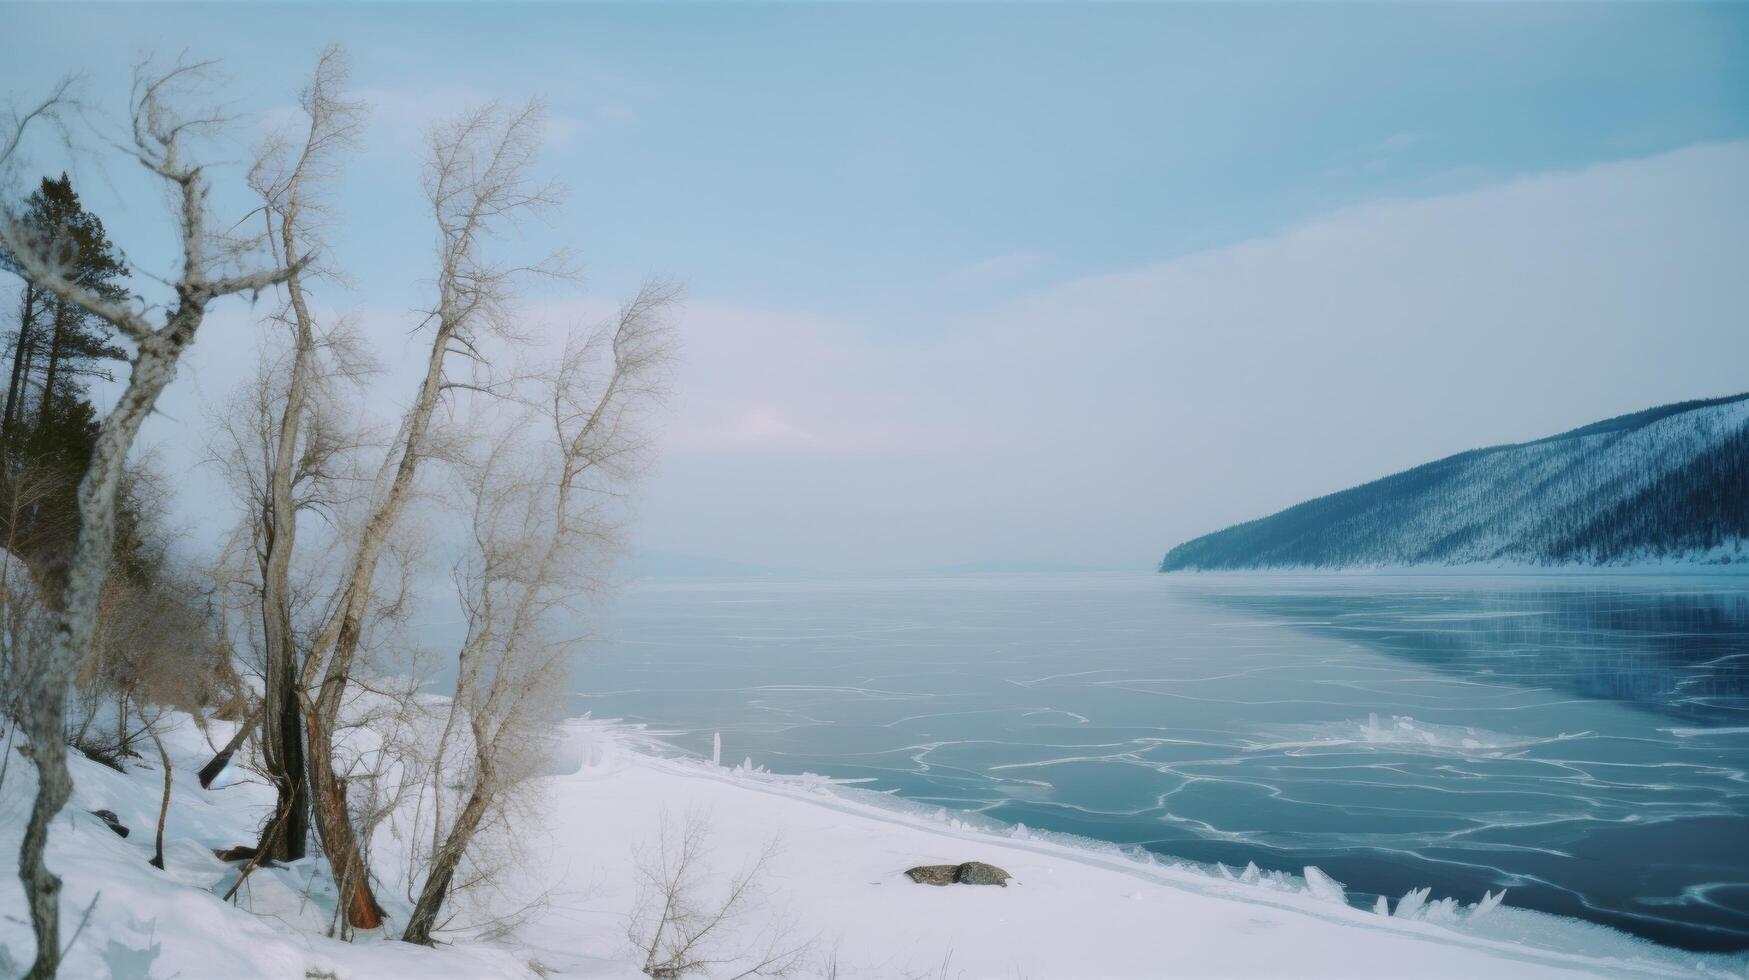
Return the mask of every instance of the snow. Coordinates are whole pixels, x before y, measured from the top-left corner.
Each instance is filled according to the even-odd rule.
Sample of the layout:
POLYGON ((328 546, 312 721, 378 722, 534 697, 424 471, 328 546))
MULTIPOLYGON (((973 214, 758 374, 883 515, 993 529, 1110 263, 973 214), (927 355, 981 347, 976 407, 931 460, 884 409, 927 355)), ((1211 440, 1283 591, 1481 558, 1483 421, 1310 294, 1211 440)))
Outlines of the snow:
MULTIPOLYGON (((195 772, 213 753, 185 715, 165 739, 175 767, 173 800, 166 829, 165 872, 149 866, 163 780, 154 761, 123 774, 70 752, 75 794, 53 826, 47 863, 62 877, 62 943, 71 944, 60 975, 97 980, 142 980, 147 977, 218 978, 259 977, 298 980, 328 972, 340 977, 416 976, 436 980, 529 975, 511 950, 477 947, 436 950, 399 943, 348 944, 319 935, 333 896, 321 894, 317 862, 308 860, 250 877, 256 915, 227 904, 219 898, 235 879, 234 869, 213 857, 212 848, 253 842, 260 815, 272 807, 272 790, 260 784, 242 784, 218 793, 201 791, 195 772), (131 832, 124 840, 88 811, 110 809, 131 832)), ((34 767, 15 753, 0 789, 0 850, 12 870, 35 789, 34 767)), ((13 876, 0 891, 0 976, 18 976, 35 956, 22 890, 13 876)), ((233 730, 218 722, 212 732, 219 742, 233 730)))
MULTIPOLYGON (((731 769, 682 755, 638 728, 585 718, 564 723, 556 764, 520 837, 523 897, 547 891, 547 908, 505 937, 426 949, 367 934, 351 945, 321 936, 334 896, 318 859, 256 872, 245 890, 248 910, 220 900, 236 875, 210 849, 249 842, 273 798, 268 788, 244 776, 220 792, 202 792, 193 773, 210 754, 209 743, 185 717, 167 739, 177 767, 164 873, 147 864, 162 777, 143 762, 126 775, 75 757, 75 801, 54 824, 49 861, 64 877, 64 941, 91 910, 70 947, 66 977, 531 977, 550 970, 568 977, 640 977, 626 934, 638 902, 638 855, 654 853, 662 826, 691 820, 709 823, 708 881, 722 883, 777 841, 750 914, 728 924, 713 951, 727 960, 776 942, 810 944, 807 973, 854 977, 1427 976, 1742 976, 1749 959, 1670 951, 1597 926, 1511 908, 1492 892, 1472 905, 1417 889, 1395 906, 1349 907, 1340 884, 1313 867, 1298 877, 1248 866, 1242 873, 1171 863, 1148 854, 1011 827, 863 791, 818 776, 773 774, 749 762, 731 769), (910 865, 974 861, 994 863, 1015 876, 1008 887, 917 885, 901 876, 910 865), (112 809, 134 833, 122 840, 86 811, 112 809)), ((0 851, 15 854, 35 782, 28 760, 15 754, 0 791, 0 851)), ((0 975, 12 976, 28 962, 33 947, 21 890, 0 888, 0 975)), ((378 834, 373 859, 391 915, 405 922, 401 893, 406 860, 391 835, 378 834)), ((214 722, 208 736, 222 744, 229 726, 214 722)))

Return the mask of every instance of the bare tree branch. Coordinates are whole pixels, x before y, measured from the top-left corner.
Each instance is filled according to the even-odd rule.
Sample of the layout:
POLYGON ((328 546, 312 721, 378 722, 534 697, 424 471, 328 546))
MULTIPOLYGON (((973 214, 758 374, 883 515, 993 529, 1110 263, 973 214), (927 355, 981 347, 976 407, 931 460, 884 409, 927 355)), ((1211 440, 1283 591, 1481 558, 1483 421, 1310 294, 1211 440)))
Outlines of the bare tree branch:
POLYGON ((815 944, 813 940, 797 941, 792 937, 790 923, 775 918, 759 931, 752 943, 724 945, 717 936, 761 910, 760 881, 779 852, 775 838, 748 864, 716 888, 707 866, 710 835, 709 820, 699 811, 690 811, 678 827, 667 812, 660 819, 656 846, 639 852, 636 865, 640 880, 639 903, 628 928, 628 937, 643 959, 642 972, 659 980, 675 980, 691 973, 716 973, 726 977, 788 976, 803 968, 815 944))
MULTIPOLYGON (((29 976, 41 980, 55 975, 60 954, 58 897, 61 879, 48 870, 43 858, 49 825, 72 791, 61 737, 67 692, 77 662, 91 646, 100 598, 110 566, 116 527, 116 501, 128 453, 143 422, 170 381, 183 351, 193 342, 215 292, 208 253, 206 185, 200 166, 184 161, 183 138, 212 117, 183 118, 163 97, 174 81, 198 75, 198 66, 181 65, 155 75, 143 66, 137 73, 132 126, 138 159, 177 191, 184 269, 176 285, 177 300, 160 327, 151 328, 140 311, 117 307, 71 285, 55 263, 53 243, 34 240, 9 205, 0 215, 0 244, 14 255, 27 278, 96 315, 136 342, 138 349, 127 384, 98 432, 78 493, 79 530, 55 617, 51 641, 36 665, 27 690, 26 725, 38 771, 38 792, 20 849, 20 876, 25 884, 37 940, 37 955, 29 976)), ((7 144, 11 158, 30 119, 54 113, 57 103, 53 99, 20 122, 7 144)), ((270 285, 285 278, 285 269, 216 280, 270 285)))

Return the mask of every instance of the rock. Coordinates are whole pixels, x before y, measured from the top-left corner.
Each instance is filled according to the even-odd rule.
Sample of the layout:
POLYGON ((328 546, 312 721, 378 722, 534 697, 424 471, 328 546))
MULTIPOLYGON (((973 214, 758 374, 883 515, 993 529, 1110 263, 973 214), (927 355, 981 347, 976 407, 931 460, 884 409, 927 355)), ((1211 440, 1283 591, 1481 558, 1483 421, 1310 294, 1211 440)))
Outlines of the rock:
POLYGON ((128 837, 130 833, 129 828, 121 824, 117 815, 112 811, 105 809, 88 811, 104 822, 113 832, 124 838, 128 837))
POLYGON ((957 869, 956 882, 964 884, 1005 886, 1011 876, 1001 868, 986 863, 973 861, 962 863, 957 869))
POLYGON ((941 886, 955 883, 960 866, 952 865, 915 866, 904 873, 915 882, 941 886))
POLYGON ((904 873, 915 882, 941 886, 956 883, 979 885, 992 885, 1005 886, 1011 875, 1002 869, 986 863, 973 861, 955 865, 934 865, 913 867, 904 873))

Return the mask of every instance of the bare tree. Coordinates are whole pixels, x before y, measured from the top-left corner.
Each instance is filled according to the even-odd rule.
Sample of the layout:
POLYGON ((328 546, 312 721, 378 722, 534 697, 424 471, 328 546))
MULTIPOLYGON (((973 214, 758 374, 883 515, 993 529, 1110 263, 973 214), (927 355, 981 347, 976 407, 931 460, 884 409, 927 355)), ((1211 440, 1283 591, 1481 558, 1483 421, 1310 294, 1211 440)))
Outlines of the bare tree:
POLYGON ((527 751, 537 745, 567 646, 551 636, 555 614, 575 608, 575 600, 588 589, 591 557, 600 555, 618 528, 611 509, 627 479, 636 473, 645 442, 639 421, 644 408, 660 395, 672 346, 663 315, 678 294, 672 285, 652 283, 622 308, 616 321, 568 349, 547 384, 540 408, 494 438, 486 457, 468 470, 463 482, 470 512, 471 550, 455 571, 467 629, 458 655, 456 688, 439 742, 434 773, 466 772, 468 786, 458 809, 446 818, 444 779, 433 780, 433 843, 424 883, 402 938, 428 945, 458 869, 485 821, 528 769, 527 751), (525 425, 538 421, 545 435, 535 446, 522 446, 525 425), (463 756, 452 761, 446 752, 462 727, 463 756))
MULTIPOLYGON (((68 688, 78 661, 90 647, 102 587, 109 573, 115 532, 116 498, 128 454, 140 426, 173 376, 179 358, 194 340, 212 300, 237 293, 259 294, 305 264, 301 257, 280 268, 226 274, 245 250, 208 232, 207 182, 202 166, 189 158, 188 143, 222 124, 217 114, 185 116, 172 105, 181 88, 202 78, 206 65, 180 63, 166 71, 138 68, 131 100, 132 156, 171 189, 176 201, 182 262, 173 284, 175 299, 155 325, 154 312, 138 302, 119 302, 96 294, 71 280, 57 260, 56 243, 37 240, 10 205, 0 215, 0 241, 30 283, 106 321, 137 348, 128 381, 102 425, 78 493, 79 530, 62 589, 52 591, 57 598, 51 640, 34 663, 26 698, 25 722, 38 772, 38 791, 20 849, 20 876, 25 885, 38 949, 29 977, 46 978, 55 975, 60 955, 58 898, 61 880, 48 869, 43 858, 50 823, 72 792, 61 736, 68 688)), ((33 122, 52 118, 67 105, 65 89, 30 111, 13 113, 12 124, 0 138, 0 165, 9 164, 33 122)))
POLYGON ((163 742, 160 730, 164 715, 162 710, 152 711, 142 704, 138 709, 143 728, 150 738, 157 752, 162 770, 163 787, 154 843, 154 855, 148 862, 162 871, 165 867, 163 846, 166 821, 173 790, 173 770, 171 758, 163 742))
POLYGON ((794 942, 787 924, 775 920, 759 931, 751 943, 735 943, 724 935, 762 907, 758 881, 778 853, 775 839, 749 864, 714 888, 708 862, 710 830, 707 818, 693 810, 677 828, 667 813, 662 814, 656 848, 638 854, 639 894, 627 937, 643 959, 642 972, 658 980, 677 980, 687 974, 714 970, 733 980, 763 976, 789 976, 803 967, 813 947, 812 941, 794 942))
POLYGON ((308 122, 300 145, 294 146, 283 137, 272 138, 262 149, 249 181, 262 199, 268 241, 285 267, 286 308, 275 318, 291 328, 292 358, 275 436, 266 453, 266 475, 259 499, 258 550, 261 579, 261 611, 265 652, 262 732, 263 764, 278 793, 275 814, 283 815, 284 827, 264 827, 258 848, 274 859, 295 860, 304 856, 308 830, 309 799, 304 754, 302 711, 298 683, 301 672, 292 623, 289 572, 297 530, 294 484, 299 468, 310 469, 311 457, 320 453, 320 441, 301 443, 318 346, 317 327, 309 306, 305 279, 316 267, 296 268, 296 257, 312 252, 317 244, 309 217, 320 214, 319 183, 332 175, 335 157, 355 143, 363 113, 362 105, 341 99, 348 75, 345 55, 335 46, 322 52, 310 82, 299 97, 308 122))
POLYGON ((521 217, 557 203, 555 187, 535 180, 532 172, 540 142, 542 107, 532 103, 515 111, 494 104, 465 114, 431 133, 425 187, 439 233, 437 303, 425 319, 433 334, 426 369, 391 449, 382 461, 348 569, 344 574, 332 614, 314 640, 304 665, 303 688, 314 692, 305 703, 310 778, 318 827, 353 927, 376 928, 383 914, 373 895, 348 813, 345 782, 332 757, 340 710, 356 664, 366 619, 375 598, 373 584, 389 538, 413 495, 418 468, 441 444, 432 431, 433 417, 447 392, 482 387, 445 369, 451 356, 483 364, 482 338, 511 328, 507 288, 519 273, 552 271, 553 263, 513 267, 493 262, 485 253, 485 241, 521 217))

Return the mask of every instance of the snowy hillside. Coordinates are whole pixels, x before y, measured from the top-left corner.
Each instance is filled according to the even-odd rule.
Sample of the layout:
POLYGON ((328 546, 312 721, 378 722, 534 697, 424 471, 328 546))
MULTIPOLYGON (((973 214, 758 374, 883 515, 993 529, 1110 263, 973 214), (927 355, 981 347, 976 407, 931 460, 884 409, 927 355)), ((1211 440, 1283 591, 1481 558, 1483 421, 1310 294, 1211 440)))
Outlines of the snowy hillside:
MULTIPOLYGON (((525 868, 504 900, 507 928, 495 935, 454 936, 434 950, 367 933, 351 944, 323 937, 335 896, 319 858, 257 870, 232 904, 223 900, 239 869, 214 857, 213 849, 251 839, 273 793, 251 781, 204 793, 191 775, 209 746, 186 718, 167 738, 176 773, 163 872, 147 864, 162 783, 154 765, 139 763, 127 774, 75 757, 76 792, 52 833, 49 862, 66 879, 63 906, 70 948, 63 975, 124 980, 152 977, 418 978, 471 977, 640 977, 641 959, 627 938, 652 903, 639 886, 662 847, 663 827, 704 829, 692 876, 693 899, 707 911, 742 871, 764 860, 739 914, 728 917, 700 948, 699 977, 739 976, 776 950, 793 976, 908 977, 1403 976, 1741 976, 1749 960, 1667 950, 1596 925, 1515 909, 1497 894, 1461 902, 1417 891, 1383 908, 1351 908, 1340 885, 1314 869, 1283 872, 1194 867, 1108 846, 986 824, 932 807, 911 806, 814 777, 777 775, 686 758, 635 730, 585 719, 566 724, 560 770, 540 779, 531 820, 517 833, 525 868), (1014 875, 1007 887, 915 885, 900 873, 911 864, 989 861, 1014 875), (119 837, 93 810, 110 810, 131 832, 119 837)), ((0 975, 14 976, 33 954, 20 889, 9 881, 0 890, 0 975)), ((0 851, 15 852, 34 781, 28 759, 14 752, 0 791, 0 851)), ((373 845, 391 918, 401 914, 402 847, 386 832, 373 845)), ((229 726, 215 722, 209 734, 222 739, 229 726)))
POLYGON ((1161 571, 1293 567, 1353 567, 1480 564, 1607 565, 1672 562, 1718 564, 1749 562, 1749 393, 1729 398, 1673 404, 1607 420, 1534 442, 1469 451, 1183 543, 1166 554, 1161 571))

